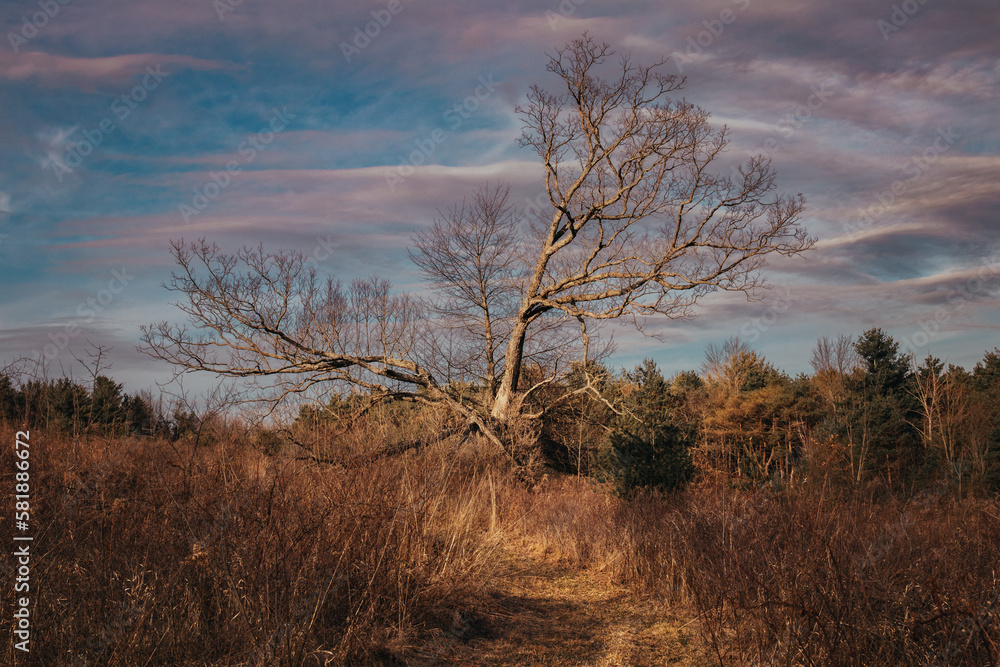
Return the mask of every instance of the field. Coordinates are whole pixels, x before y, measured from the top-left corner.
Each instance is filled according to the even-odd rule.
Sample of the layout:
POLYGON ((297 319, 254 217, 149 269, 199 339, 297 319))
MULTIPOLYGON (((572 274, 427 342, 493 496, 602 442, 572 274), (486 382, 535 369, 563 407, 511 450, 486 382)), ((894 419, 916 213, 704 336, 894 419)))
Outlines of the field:
MULTIPOLYGON (((351 433, 335 457, 318 462, 295 456, 293 448, 262 452, 259 438, 233 428, 208 440, 71 435, 32 430, 33 543, 31 652, 17 652, 9 613, 0 622, 6 665, 329 665, 355 664, 738 665, 995 665, 1000 641, 1000 502, 925 491, 907 498, 876 488, 845 487, 817 477, 794 485, 743 490, 697 482, 681 492, 619 498, 585 477, 550 473, 529 484, 516 478, 478 442, 426 435, 426 446, 393 457, 364 457, 365 448, 381 448, 386 432, 351 433)), ((2 449, 3 484, 13 487, 13 447, 2 449)), ((9 564, 2 587, 5 603, 15 597, 9 564)), ((15 430, 5 427, 2 441, 13 443, 15 430)))

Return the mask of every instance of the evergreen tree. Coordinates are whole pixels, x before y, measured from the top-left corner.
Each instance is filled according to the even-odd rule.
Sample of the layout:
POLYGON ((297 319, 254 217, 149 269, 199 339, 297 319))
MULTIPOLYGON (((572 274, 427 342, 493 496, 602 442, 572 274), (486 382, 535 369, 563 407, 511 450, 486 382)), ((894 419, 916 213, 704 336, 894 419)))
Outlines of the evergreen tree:
POLYGON ((670 491, 682 488, 693 477, 694 469, 690 450, 694 443, 693 430, 678 422, 672 411, 678 401, 655 362, 650 359, 646 359, 632 371, 624 373, 626 380, 634 386, 625 403, 632 415, 618 418, 600 455, 599 466, 604 476, 612 482, 615 492, 624 498, 642 489, 670 491))
POLYGON ((14 386, 11 377, 5 374, 0 374, 0 421, 9 421, 15 419, 23 414, 23 396, 14 386))
POLYGON ((987 353, 982 361, 977 364, 971 376, 975 399, 981 407, 981 414, 986 415, 984 427, 987 433, 982 453, 984 468, 983 480, 989 490, 1000 491, 1000 347, 991 352, 987 353))
POLYGON ((845 396, 837 407, 837 415, 828 421, 827 428, 841 438, 846 445, 852 477, 855 482, 861 482, 871 471, 883 471, 888 481, 901 482, 919 461, 919 436, 912 424, 919 418, 914 388, 910 356, 899 351, 899 344, 881 329, 874 328, 865 332, 853 346, 861 358, 861 366, 845 378, 845 396))
POLYGON ((94 381, 90 403, 89 424, 101 428, 108 428, 124 421, 124 414, 122 414, 123 398, 121 391, 123 385, 116 383, 106 376, 98 375, 94 381))

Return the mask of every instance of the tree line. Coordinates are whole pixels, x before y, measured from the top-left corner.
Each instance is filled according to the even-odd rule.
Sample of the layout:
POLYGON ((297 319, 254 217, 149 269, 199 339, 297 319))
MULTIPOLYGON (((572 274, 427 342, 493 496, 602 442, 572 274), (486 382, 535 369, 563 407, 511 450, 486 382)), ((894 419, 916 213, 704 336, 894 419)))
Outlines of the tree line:
POLYGON ((75 435, 87 432, 120 435, 143 434, 149 435, 160 432, 166 425, 155 412, 150 398, 123 392, 123 386, 104 375, 97 375, 89 387, 71 378, 45 379, 29 379, 21 383, 14 373, 0 373, 0 417, 9 423, 19 423, 75 435))
POLYGON ((810 362, 815 372, 792 377, 778 369, 736 337, 709 347, 700 371, 684 371, 667 380, 652 359, 616 375, 595 367, 590 373, 603 376, 600 401, 579 402, 547 427, 549 447, 557 459, 580 471, 610 478, 622 494, 643 487, 678 488, 698 473, 703 480, 715 479, 738 485, 785 484, 812 475, 830 475, 842 482, 859 485, 877 482, 896 489, 921 486, 1000 491, 1000 349, 988 353, 970 371, 929 355, 920 363, 883 330, 874 327, 855 338, 846 335, 818 340, 810 362))
POLYGON ((228 425, 217 405, 211 409, 199 409, 180 400, 168 402, 149 391, 130 393, 124 391, 124 385, 103 374, 95 373, 88 384, 69 377, 54 379, 35 378, 9 368, 0 371, 0 421, 23 428, 43 428, 51 433, 73 437, 91 435, 115 437, 146 436, 176 441, 182 438, 191 438, 205 444, 218 440, 220 433, 237 423, 231 419, 228 425))
MULTIPOLYGON (((667 378, 651 358, 631 369, 613 370, 600 361, 574 362, 564 378, 543 388, 533 400, 554 407, 527 432, 528 444, 516 452, 519 462, 607 481, 622 496, 643 489, 675 490, 695 479, 749 487, 795 482, 811 475, 833 475, 836 480, 858 486, 876 482, 895 488, 934 487, 1000 492, 1000 348, 987 353, 970 371, 928 355, 920 364, 881 329, 873 328, 856 337, 821 338, 810 359, 814 372, 793 377, 781 371, 737 337, 707 348, 702 366, 667 378)), ((0 418, 9 423, 28 424, 71 435, 94 433, 117 436, 202 437, 202 428, 219 420, 219 414, 202 415, 177 403, 167 410, 148 393, 130 394, 106 375, 96 375, 88 386, 70 378, 18 381, 13 374, 0 374, 0 418)), ((330 433, 330 428, 354 428, 361 420, 390 414, 400 422, 413 421, 422 411, 436 408, 374 391, 332 396, 325 404, 303 401, 289 433, 330 433)), ((289 444, 274 429, 259 428, 252 440, 273 455, 289 444)), ((486 387, 456 381, 445 388, 455 397, 487 391, 486 387)), ((544 376, 544 370, 527 366, 525 382, 544 376)), ((445 430, 428 437, 447 438, 445 430)))

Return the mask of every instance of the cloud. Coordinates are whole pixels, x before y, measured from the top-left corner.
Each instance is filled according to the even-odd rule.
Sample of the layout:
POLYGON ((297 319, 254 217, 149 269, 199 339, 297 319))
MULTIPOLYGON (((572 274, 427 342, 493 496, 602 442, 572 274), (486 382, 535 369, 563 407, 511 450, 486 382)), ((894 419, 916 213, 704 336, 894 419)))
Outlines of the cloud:
POLYGON ((182 69, 205 70, 232 70, 237 68, 231 63, 207 60, 184 55, 141 53, 103 57, 70 57, 37 51, 25 52, 17 55, 0 50, 0 80, 19 81, 34 80, 45 86, 66 86, 75 87, 85 92, 95 92, 100 85, 121 84, 130 80, 133 76, 147 74, 147 68, 161 67, 176 71, 182 69))

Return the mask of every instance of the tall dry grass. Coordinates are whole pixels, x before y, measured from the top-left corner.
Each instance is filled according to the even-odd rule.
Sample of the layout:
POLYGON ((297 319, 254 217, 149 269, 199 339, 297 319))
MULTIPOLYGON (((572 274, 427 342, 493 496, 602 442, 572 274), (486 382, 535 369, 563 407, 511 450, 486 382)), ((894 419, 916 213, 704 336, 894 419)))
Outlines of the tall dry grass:
POLYGON ((553 486, 531 516, 528 530, 557 554, 583 567, 606 571, 618 581, 686 608, 697 618, 708 658, 723 665, 997 665, 1000 653, 1000 502, 989 500, 924 496, 906 501, 885 496, 831 495, 821 488, 749 493, 720 489, 696 489, 669 497, 647 496, 628 501, 615 499, 575 480, 553 486))
MULTIPOLYGON (((294 665, 401 664, 472 616, 490 616, 491 591, 504 588, 496 567, 511 537, 528 537, 568 563, 607 573, 617 581, 686 610, 701 635, 707 662, 734 665, 996 665, 1000 654, 1000 501, 930 495, 907 499, 819 487, 749 492, 716 487, 622 501, 581 478, 555 477, 527 490, 488 455, 455 448, 456 438, 435 443, 432 426, 403 419, 370 423, 322 451, 323 465, 285 453, 271 457, 247 444, 254 438, 218 436, 208 446, 191 441, 65 437, 32 431, 33 557, 32 653, 15 652, 10 615, 0 617, 4 665, 294 665), (372 459, 366 453, 420 436, 427 444, 398 456, 372 459)), ((0 449, 0 486, 13 489, 13 447, 0 449)), ((6 601, 14 597, 9 557, 0 589, 6 601)), ((12 444, 15 431, 0 429, 0 438, 12 444)), ((10 492, 4 494, 3 512, 12 511, 10 492)))
MULTIPOLYGON (((225 439, 209 447, 155 440, 54 437, 32 430, 33 533, 31 654, 15 651, 9 615, 0 620, 5 665, 294 665, 391 664, 409 645, 444 627, 489 584, 508 518, 510 486, 498 475, 455 454, 448 443, 433 445, 418 454, 380 460, 355 468, 274 457, 225 439)), ((11 447, 3 447, 1 484, 13 489, 11 447)), ((4 600, 13 599, 13 577, 6 576, 2 588, 4 600)), ((13 442, 12 430, 0 433, 5 442, 13 442)))

